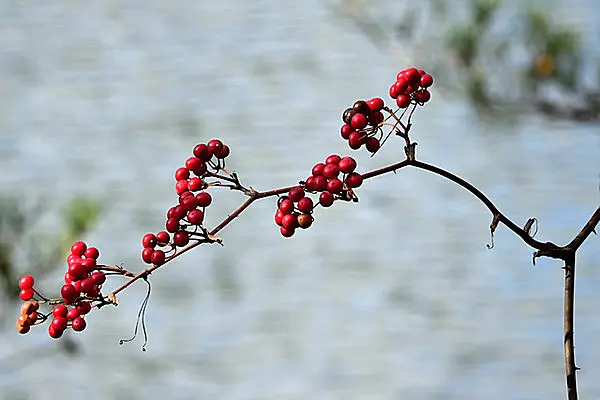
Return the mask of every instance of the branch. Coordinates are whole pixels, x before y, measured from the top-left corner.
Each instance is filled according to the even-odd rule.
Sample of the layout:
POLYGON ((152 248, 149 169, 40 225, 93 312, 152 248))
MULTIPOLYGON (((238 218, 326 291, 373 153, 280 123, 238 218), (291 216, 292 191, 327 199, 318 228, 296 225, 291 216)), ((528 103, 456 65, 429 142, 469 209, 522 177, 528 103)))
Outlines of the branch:
POLYGON ((577 393, 576 372, 579 368, 575 364, 574 339, 573 326, 574 328, 574 296, 575 274, 575 252, 573 251, 565 260, 565 264, 564 268, 565 272, 564 301, 564 348, 566 377, 567 391, 569 400, 577 400, 577 393))
POLYGON ((586 224, 572 241, 566 246, 573 251, 577 250, 587 238, 591 233, 596 233, 595 228, 600 222, 600 206, 599 206, 586 224))

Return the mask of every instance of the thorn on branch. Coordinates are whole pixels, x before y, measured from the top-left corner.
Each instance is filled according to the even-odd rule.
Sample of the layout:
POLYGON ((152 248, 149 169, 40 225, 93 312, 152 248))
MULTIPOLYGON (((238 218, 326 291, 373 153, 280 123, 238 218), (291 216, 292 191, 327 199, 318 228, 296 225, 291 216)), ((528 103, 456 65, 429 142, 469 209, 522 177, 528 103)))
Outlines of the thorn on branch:
POLYGON ((494 247, 494 234, 500 220, 500 218, 499 214, 494 214, 493 220, 492 221, 490 225, 490 243, 485 245, 489 249, 495 248, 494 247))

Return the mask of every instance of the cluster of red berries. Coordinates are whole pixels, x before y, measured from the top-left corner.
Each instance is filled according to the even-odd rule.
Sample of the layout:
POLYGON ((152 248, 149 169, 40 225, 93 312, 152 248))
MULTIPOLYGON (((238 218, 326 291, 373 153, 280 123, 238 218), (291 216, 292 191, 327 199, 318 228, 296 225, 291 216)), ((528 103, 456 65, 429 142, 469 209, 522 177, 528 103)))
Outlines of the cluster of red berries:
POLYGON ((431 95, 427 88, 433 84, 433 78, 423 70, 419 70, 415 68, 409 68, 397 73, 396 82, 389 88, 389 96, 396 100, 396 104, 401 108, 405 108, 409 106, 413 100, 416 104, 424 104, 430 100, 431 95))
MULTIPOLYGON (((54 338, 59 338, 67 328, 71 327, 74 331, 83 331, 87 325, 83 317, 92 310, 92 300, 102 300, 101 288, 106 279, 105 274, 99 268, 97 261, 100 252, 94 247, 88 247, 84 242, 78 241, 72 245, 71 252, 67 258, 68 269, 64 276, 64 284, 61 289, 61 297, 52 311, 53 319, 48 329, 49 335, 54 338)), ((20 296, 25 302, 22 307, 22 312, 17 321, 17 331, 21 333, 27 333, 29 329, 38 319, 38 301, 30 301, 36 293, 33 288, 34 280, 32 276, 26 275, 19 279, 20 296)), ((43 316, 45 320, 49 316, 43 316)))
POLYGON ((201 227, 204 220, 205 210, 212 202, 212 196, 205 190, 208 186, 204 179, 209 167, 218 168, 220 164, 230 153, 229 147, 216 138, 205 144, 197 144, 193 150, 193 156, 187 159, 184 166, 175 170, 175 178, 176 182, 175 189, 179 197, 179 204, 172 207, 167 211, 166 230, 155 234, 149 233, 142 238, 142 260, 148 264, 161 265, 166 261, 166 252, 162 249, 156 249, 156 246, 173 248, 187 246, 197 227, 201 227))
POLYGON ((380 140, 376 136, 379 131, 379 126, 384 120, 384 116, 381 110, 385 107, 384 102, 381 98, 374 98, 367 101, 361 100, 357 100, 352 107, 348 108, 343 112, 342 117, 344 124, 341 128, 341 136, 348 141, 350 149, 358 150, 364 144, 369 152, 374 153, 380 148, 380 140))
POLYGON ((311 226, 313 221, 312 212, 315 206, 313 200, 305 192, 320 193, 318 203, 323 207, 330 207, 336 199, 350 200, 355 197, 352 189, 358 187, 362 184, 363 178, 359 173, 355 172, 356 162, 352 157, 341 157, 337 155, 330 155, 323 163, 316 163, 312 169, 312 174, 300 185, 290 189, 287 196, 283 196, 278 199, 278 207, 274 219, 276 224, 280 226, 280 232, 285 237, 290 237, 295 233, 295 229, 299 227, 305 229, 311 226))

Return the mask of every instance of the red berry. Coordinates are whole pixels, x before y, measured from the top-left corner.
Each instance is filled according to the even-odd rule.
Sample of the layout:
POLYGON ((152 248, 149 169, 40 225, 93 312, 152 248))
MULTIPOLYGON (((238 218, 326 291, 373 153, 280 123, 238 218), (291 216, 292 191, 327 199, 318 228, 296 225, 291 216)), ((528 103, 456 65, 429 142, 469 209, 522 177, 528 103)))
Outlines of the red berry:
POLYGON ((89 259, 93 259, 97 260, 99 257, 99 251, 97 248, 93 247, 90 247, 85 251, 84 256, 89 259))
POLYGON ((197 157, 204 162, 208 162, 211 159, 212 155, 208 149, 208 146, 205 144, 200 144, 196 145, 193 151, 193 154, 197 157))
POLYGON ((20 290, 19 297, 24 301, 28 301, 32 299, 34 295, 34 292, 32 288, 27 288, 29 289, 24 289, 20 290))
POLYGON ((327 191, 325 191, 320 194, 319 199, 320 204, 324 207, 328 207, 332 205, 334 201, 334 197, 333 194, 327 191))
POLYGON ((285 215, 282 219, 282 227, 283 227, 289 230, 290 229, 295 229, 297 226, 297 214, 293 213, 294 214, 289 214, 285 215))
POLYGON ((77 280, 85 278, 86 272, 85 268, 83 267, 81 263, 75 263, 68 267, 68 272, 71 278, 77 280))
POLYGON ((369 152, 374 153, 380 148, 380 143, 378 139, 374 137, 368 137, 366 143, 366 147, 369 152))
POLYGON ((364 135, 357 132, 352 132, 354 133, 351 133, 348 141, 350 148, 356 150, 360 148, 364 142, 363 136, 364 135))
POLYGON ((221 151, 223 147, 223 143, 219 140, 218 139, 214 139, 209 141, 207 145, 208 149, 209 152, 214 155, 220 154, 221 151))
POLYGON ((180 167, 182 168, 178 168, 175 173, 175 179, 176 181, 185 180, 189 178, 190 176, 189 170, 186 168, 180 167))
POLYGON ((170 239, 170 234, 165 231, 161 231, 156 234, 157 244, 161 246, 164 246, 168 244, 170 239))
POLYGON ((206 192, 201 192, 196 195, 197 205, 199 207, 207 207, 211 204, 212 200, 212 198, 210 194, 206 192))
POLYGON ((279 210, 281 210, 285 215, 290 214, 292 213, 294 209, 294 205, 292 201, 289 199, 285 199, 279 203, 279 210))
POLYGON ((193 191, 197 191, 203 188, 204 183, 201 179, 197 177, 194 177, 188 180, 187 186, 188 190, 193 191))
POLYGON ((142 252, 142 259, 145 263, 150 264, 151 262, 151 257, 154 251, 154 249, 149 247, 148 248, 144 248, 142 252))
POLYGON ((367 101, 367 104, 371 110, 372 111, 380 111, 384 106, 384 102, 382 98, 376 97, 377 98, 373 98, 367 101))
POLYGON ((178 195, 180 195, 186 191, 188 190, 188 181, 186 180, 181 180, 177 182, 175 186, 175 190, 178 195))
POLYGON ((34 283, 34 278, 30 275, 24 275, 19 279, 18 284, 19 288, 22 289, 30 289, 33 287, 34 283))
POLYGON ((61 291, 61 295, 62 297, 71 301, 75 299, 76 298, 78 294, 76 289, 75 288, 72 284, 66 284, 62 286, 61 291))
POLYGON ((322 191, 326 190, 327 184, 327 178, 326 178, 323 176, 316 176, 318 177, 314 177, 314 184, 316 189, 314 190, 318 191, 322 191))
MULTIPOLYGON (((204 214, 201 210, 195 209, 188 212, 187 217, 189 223, 195 225, 202 225, 204 216, 204 214)), ((174 234, 173 240, 175 240, 175 236, 174 234)))
POLYGON ((80 292, 82 293, 86 293, 88 294, 93 291, 93 287, 95 286, 91 280, 89 279, 85 279, 81 281, 80 288, 80 292))
POLYGON ((293 202, 297 202, 302 198, 303 198, 305 194, 304 190, 301 186, 297 186, 292 188, 291 188, 288 194, 289 199, 293 202))
POLYGON ((285 215, 280 209, 278 209, 275 214, 274 219, 275 223, 280 226, 282 225, 282 220, 285 215))
POLYGON ((397 82, 393 84, 392 84, 389 89, 389 96, 394 99, 401 93, 400 88, 400 87, 397 82))
POLYGON ((83 331, 86 327, 86 323, 84 319, 80 317, 76 318, 72 321, 72 327, 74 331, 83 331))
POLYGON ((430 100, 431 96, 429 91, 426 89, 423 89, 416 91, 414 95, 416 101, 420 103, 425 103, 430 100))
POLYGON ((142 239, 142 246, 145 247, 155 247, 157 242, 156 239, 155 235, 151 233, 147 233, 149 234, 144 235, 142 239))
POLYGON ((400 73, 408 82, 408 84, 413 85, 418 85, 421 76, 419 72, 416 68, 409 68, 400 73))
POLYGON ((173 236, 173 244, 178 247, 182 247, 188 244, 189 242, 189 235, 187 232, 183 231, 178 231, 180 232, 176 232, 173 236))
POLYGON ((70 254, 67 258, 67 263, 69 266, 77 262, 81 262, 82 258, 79 256, 73 255, 75 254, 70 254))
POLYGON ((376 126, 382 123, 384 119, 384 116, 382 112, 380 111, 375 111, 370 114, 368 118, 369 122, 372 126, 376 126))
POLYGON ((393 98, 397 98, 399 94, 400 95, 406 92, 408 85, 409 85, 407 81, 404 77, 402 77, 396 81, 390 90, 390 96, 393 98), (392 94, 396 94, 393 97, 392 94))
POLYGON ((93 284, 98 285, 98 286, 103 284, 105 282, 106 278, 104 273, 100 271, 96 271, 91 274, 89 279, 91 280, 93 284))
POLYGON ((396 98, 396 102, 399 108, 405 108, 409 106, 410 104, 411 99, 409 95, 405 94, 401 94, 396 98))
POLYGON ((84 301, 80 303, 80 304, 77 308, 79 314, 82 315, 88 314, 91 310, 91 303, 88 301, 84 301))
POLYGON ((52 324, 50 326, 49 324, 48 330, 49 336, 55 339, 57 339, 61 337, 64 331, 65 330, 55 330, 52 324))
POLYGON ((174 218, 168 218, 165 225, 167 231, 172 233, 176 232, 179 228, 179 220, 174 218))
POLYGON ((327 191, 335 194, 340 193, 343 187, 343 185, 342 181, 336 178, 332 178, 328 183, 327 186, 327 191))
POLYGON ((187 212, 186 210, 183 206, 179 205, 178 205, 173 208, 173 210, 172 215, 168 218, 173 218, 177 220, 180 220, 185 217, 185 216, 187 212))
POLYGON ((432 86, 433 82, 433 78, 431 75, 427 74, 423 74, 420 78, 420 85, 421 87, 426 88, 432 86))
POLYGON ((71 254, 81 257, 85 252, 87 248, 87 247, 85 243, 81 241, 77 241, 72 245, 71 250, 71 254))
POLYGON ((339 155, 335 154, 328 156, 325 162, 325 163, 326 166, 331 165, 335 165, 336 167, 341 159, 341 158, 339 155))
POLYGON ((328 179, 336 178, 339 174, 339 169, 336 162, 335 166, 334 164, 326 165, 326 166, 323 171, 323 176, 328 179))
POLYGON ((165 255, 164 251, 160 250, 154 250, 151 257, 151 263, 157 265, 162 265, 165 261, 165 255))
POLYGON ((314 206, 312 199, 308 197, 303 197, 303 198, 299 200, 297 206, 300 211, 306 214, 310 213, 313 210, 314 206))
POLYGON ((352 118, 350 124, 352 128, 357 129, 363 129, 367 124, 367 119, 365 115, 361 113, 356 113, 352 118))
POLYGON ((309 214, 300 214, 297 219, 298 221, 298 226, 303 229, 306 229, 311 226, 313 221, 313 217, 309 214))
POLYGON ((64 276, 64 282, 67 283, 72 283, 73 278, 72 278, 68 272, 66 272, 64 276))
POLYGON ((67 320, 72 320, 78 317, 79 317, 80 314, 78 310, 78 307, 74 307, 70 309, 69 309, 67 314, 66 317, 67 320))
POLYGON ((282 226, 280 228, 280 233, 285 237, 291 237, 295 233, 295 229, 288 229, 282 226))
POLYGON ((66 318, 67 312, 68 312, 68 308, 63 304, 59 304, 55 306, 52 311, 52 314, 54 318, 66 318))
POLYGON ((82 280, 77 280, 72 283, 77 293, 81 293, 81 286, 82 280))
POLYGON ((200 158, 195 157, 191 157, 186 160, 185 164, 185 168, 191 171, 205 172, 206 171, 206 167, 205 162, 200 159, 200 158))
POLYGON ((346 176, 345 182, 348 187, 353 188, 361 186, 363 179, 362 175, 359 174, 355 172, 352 172, 346 176))
POLYGON ((62 317, 57 317, 59 318, 54 318, 51 323, 51 325, 55 331, 63 331, 66 329, 67 325, 67 319, 62 317))
POLYGON ((322 176, 323 174, 323 170, 325 166, 325 164, 323 163, 317 163, 312 169, 312 175, 316 177, 318 176, 322 176))
POLYGON ((347 140, 351 132, 355 131, 354 130, 349 124, 343 124, 340 131, 342 137, 347 140))
POLYGON ((357 165, 355 160, 351 157, 348 156, 341 159, 338 165, 341 172, 345 174, 349 173, 354 171, 357 165))
POLYGON ((316 191, 315 181, 315 177, 313 176, 311 176, 307 178, 305 184, 305 189, 309 191, 316 191))
POLYGON ((96 268, 97 264, 97 263, 95 259, 83 259, 81 262, 81 264, 85 271, 87 273, 91 272, 96 268))
POLYGON ((217 154, 216 152, 215 155, 215 156, 220 159, 223 159, 229 156, 230 152, 230 148, 227 145, 223 145, 217 154))

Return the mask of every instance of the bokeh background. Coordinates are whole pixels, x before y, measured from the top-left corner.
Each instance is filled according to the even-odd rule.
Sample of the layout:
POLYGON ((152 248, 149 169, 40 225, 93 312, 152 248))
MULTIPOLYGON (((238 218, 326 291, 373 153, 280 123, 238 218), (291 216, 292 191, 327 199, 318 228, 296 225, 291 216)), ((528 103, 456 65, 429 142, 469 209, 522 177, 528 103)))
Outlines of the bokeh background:
MULTIPOLYGON (((146 288, 141 283, 120 295, 120 306, 91 313, 86 331, 54 342, 41 327, 22 337, 14 331, 16 278, 29 271, 48 292, 59 290, 68 243, 76 236, 100 248, 102 261, 140 270, 141 235, 162 229, 165 211, 175 202, 173 171, 187 159, 194 145, 218 136, 232 147, 229 166, 254 188, 267 189, 294 184, 330 153, 352 153, 339 136, 341 112, 357 98, 384 97, 398 70, 417 64, 435 75, 432 101, 414 115, 414 132, 419 157, 465 177, 489 195, 513 220, 521 224, 534 215, 540 222, 537 239, 566 243, 600 203, 600 136, 597 122, 600 15, 595 0, 551 1, 315 1, 40 1, 19 0, 0 3, 0 194, 2 198, 0 395, 1 399, 544 399, 563 398, 565 391, 562 344, 563 273, 558 262, 541 259, 533 268, 530 249, 500 226, 494 250, 488 250, 490 214, 465 191, 425 172, 407 169, 366 182, 358 192, 361 201, 317 211, 315 225, 287 240, 281 237, 273 221, 274 199, 258 202, 222 232, 225 248, 206 246, 184 255, 152 275, 153 289, 146 318, 150 336, 147 352, 140 351, 142 340, 119 347, 118 341, 131 335, 146 288)), ((592 235, 578 256, 575 335, 581 398, 600 398, 599 241, 592 235)), ((375 158, 353 151, 363 172, 403 158, 401 141, 390 141, 375 158)), ((244 200, 234 193, 223 192, 209 211, 208 226, 216 224, 244 200)))

